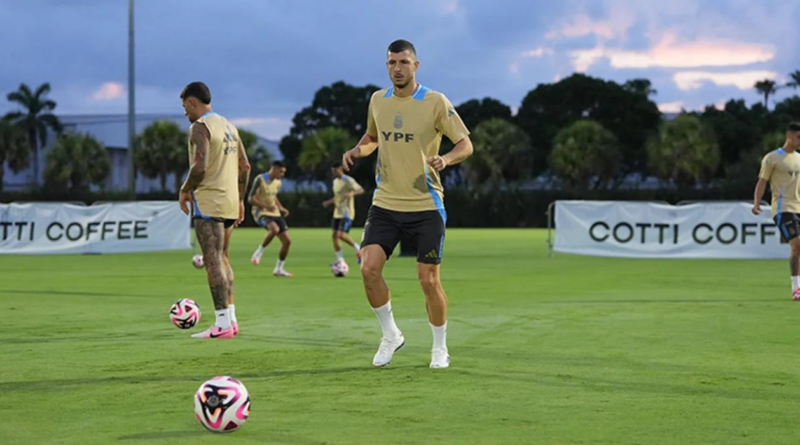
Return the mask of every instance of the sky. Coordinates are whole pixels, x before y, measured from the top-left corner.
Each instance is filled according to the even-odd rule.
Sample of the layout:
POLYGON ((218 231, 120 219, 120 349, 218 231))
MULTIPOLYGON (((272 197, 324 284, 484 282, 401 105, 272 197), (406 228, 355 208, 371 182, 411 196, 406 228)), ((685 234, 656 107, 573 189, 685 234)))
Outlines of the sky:
MULTIPOLYGON (((494 97, 516 110, 527 93, 541 83, 551 83, 577 72, 619 82, 634 78, 650 78, 657 93, 653 98, 663 112, 700 109, 736 98, 752 103, 762 99, 751 86, 758 80, 769 78, 785 83, 790 72, 800 69, 799 0, 559 0, 407 0, 403 2, 381 2, 369 0, 135 0, 136 113, 182 114, 178 95, 185 84, 200 79, 211 87, 214 110, 267 138, 278 139, 289 131, 292 115, 310 103, 317 89, 340 80, 356 85, 390 85, 385 65, 386 46, 399 37, 415 43, 421 64, 417 75, 420 83, 446 94, 455 105, 474 98, 494 97)), ((128 0, 0 0, 0 93, 16 90, 22 82, 35 86, 49 81, 60 114, 123 114, 127 112, 128 0)), ((0 99, 0 114, 15 109, 12 104, 0 99)), ((799 91, 785 88, 776 95, 777 101, 799 91)))

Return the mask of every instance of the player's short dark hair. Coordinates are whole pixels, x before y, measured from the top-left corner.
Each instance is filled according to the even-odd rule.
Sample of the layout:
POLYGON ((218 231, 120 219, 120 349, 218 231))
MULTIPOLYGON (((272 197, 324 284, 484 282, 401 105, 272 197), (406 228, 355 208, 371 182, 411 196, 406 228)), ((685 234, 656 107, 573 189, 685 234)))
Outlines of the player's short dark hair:
POLYGON ((279 160, 275 160, 270 164, 274 167, 281 168, 285 168, 285 163, 279 160))
POLYGON ((207 105, 211 103, 211 93, 207 85, 202 82, 197 81, 189 84, 182 90, 180 97, 183 101, 190 97, 193 97, 197 99, 202 103, 207 105))
POLYGON ((416 51, 414 45, 410 42, 406 40, 401 39, 395 41, 390 44, 388 48, 388 52, 393 53, 400 53, 407 50, 416 57, 416 51))
POLYGON ((789 132, 800 132, 800 122, 794 121, 795 122, 790 122, 787 126, 786 131, 789 132))
POLYGON ((340 161, 335 161, 331 163, 331 168, 341 168, 342 166, 342 162, 340 161))

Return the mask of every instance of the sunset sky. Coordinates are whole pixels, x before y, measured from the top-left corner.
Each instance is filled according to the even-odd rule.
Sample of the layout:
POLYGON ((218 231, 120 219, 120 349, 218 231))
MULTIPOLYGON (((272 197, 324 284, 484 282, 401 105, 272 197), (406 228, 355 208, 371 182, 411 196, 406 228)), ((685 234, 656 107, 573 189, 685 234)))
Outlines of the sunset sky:
MULTIPOLYGON (((558 2, 531 0, 409 0, 402 2, 295 0, 136 0, 137 113, 181 114, 179 91, 189 81, 202 80, 211 86, 216 110, 264 136, 276 139, 287 133, 292 115, 310 102, 317 88, 341 79, 352 84, 388 85, 384 64, 386 46, 394 39, 405 38, 416 44, 421 64, 418 79, 427 86, 445 93, 456 105, 472 98, 494 97, 516 109, 527 92, 538 84, 556 81, 576 71, 617 81, 643 77, 651 80, 658 93, 654 98, 663 112, 697 108, 739 97, 752 103, 761 99, 751 86, 758 80, 769 78, 785 83, 789 72, 800 69, 799 2, 790 0, 672 0, 665 2, 638 0, 563 0, 558 2)), ((127 109, 127 0, 0 0, 0 92, 15 90, 22 81, 33 86, 50 81, 60 114, 126 113, 127 109)), ((800 91, 780 90, 777 100, 800 91)), ((0 112, 11 111, 12 105, 2 100, 0 112)))

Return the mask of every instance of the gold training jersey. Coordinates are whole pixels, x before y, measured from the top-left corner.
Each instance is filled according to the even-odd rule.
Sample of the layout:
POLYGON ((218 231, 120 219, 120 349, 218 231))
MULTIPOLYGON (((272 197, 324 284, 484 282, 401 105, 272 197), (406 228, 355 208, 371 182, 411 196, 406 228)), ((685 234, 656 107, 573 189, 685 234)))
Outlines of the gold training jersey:
POLYGON ((773 218, 780 213, 800 213, 800 155, 796 152, 788 153, 781 148, 769 153, 763 158, 759 178, 769 181, 772 192, 772 214, 773 218))
POLYGON ((335 207, 333 217, 337 219, 343 219, 355 220, 355 201, 353 197, 345 198, 344 195, 349 192, 359 192, 363 190, 361 186, 350 176, 345 175, 340 178, 334 178, 333 183, 334 201, 335 207))
MULTIPOLYGON (((201 218, 213 218, 238 219, 239 215, 238 166, 238 156, 237 151, 240 146, 238 131, 235 126, 222 116, 213 112, 209 112, 193 123, 192 127, 199 125, 205 125, 210 135, 210 141, 206 158, 206 169, 203 179, 194 191, 194 216, 201 218)), ((190 167, 194 158, 195 148, 190 139, 188 148, 190 167)))
POLYGON ((273 208, 273 210, 266 210, 254 205, 252 207, 251 212, 255 220, 258 220, 261 216, 280 217, 281 214, 278 208, 276 198, 282 184, 281 179, 271 179, 267 173, 256 176, 252 186, 250 196, 254 197, 261 203, 273 208))
POLYGON ((377 189, 373 197, 373 204, 384 209, 402 212, 437 210, 444 215, 443 190, 438 172, 426 164, 427 158, 438 154, 443 134, 455 144, 470 134, 450 102, 443 94, 419 85, 415 93, 407 98, 395 97, 393 88, 383 89, 373 94, 370 101, 368 113, 367 133, 378 142, 377 189))

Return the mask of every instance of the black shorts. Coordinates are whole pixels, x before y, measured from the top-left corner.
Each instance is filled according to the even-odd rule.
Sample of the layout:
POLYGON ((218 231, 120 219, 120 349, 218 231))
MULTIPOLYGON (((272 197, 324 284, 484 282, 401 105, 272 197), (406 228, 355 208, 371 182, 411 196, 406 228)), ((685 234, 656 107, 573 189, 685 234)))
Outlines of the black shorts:
POLYGON ((346 233, 348 233, 351 227, 353 221, 349 218, 333 218, 332 223, 332 231, 340 231, 346 233))
POLYGON ((262 215, 258 218, 257 222, 260 227, 268 228, 268 225, 272 222, 274 222, 278 225, 279 229, 278 233, 280 234, 288 231, 288 226, 284 218, 279 216, 279 217, 262 215))
POLYGON ((792 213, 779 213, 775 216, 774 220, 780 231, 782 239, 787 242, 800 236, 800 214, 792 213))
POLYGON ((225 230, 231 227, 235 224, 236 220, 234 219, 229 219, 218 217, 195 216, 192 219, 199 220, 213 221, 216 222, 223 223, 225 230))
POLYGON ((416 212, 400 212, 384 209, 373 205, 370 209, 368 214, 361 245, 365 246, 374 244, 382 247, 388 259, 403 236, 416 243, 417 253, 417 262, 428 264, 441 264, 445 232, 446 212, 437 210, 416 212))

